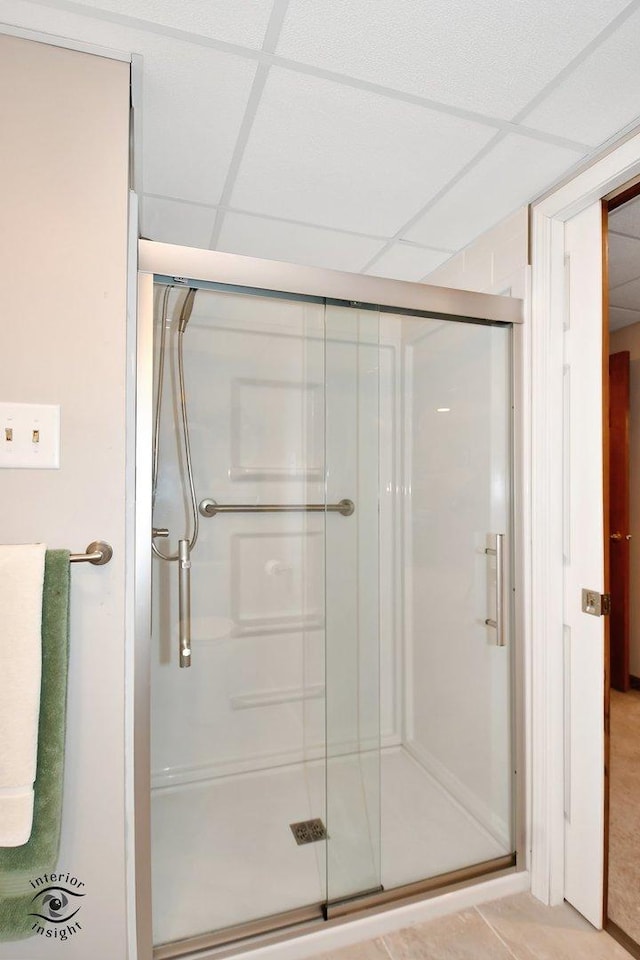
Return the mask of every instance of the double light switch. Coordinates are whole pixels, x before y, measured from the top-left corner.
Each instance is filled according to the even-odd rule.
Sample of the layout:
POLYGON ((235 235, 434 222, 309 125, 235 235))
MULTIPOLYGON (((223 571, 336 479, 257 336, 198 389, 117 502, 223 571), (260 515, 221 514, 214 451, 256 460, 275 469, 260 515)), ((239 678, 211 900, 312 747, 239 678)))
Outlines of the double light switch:
POLYGON ((60 405, 14 403, 0 402, 0 468, 45 469, 57 469, 60 465, 60 405))

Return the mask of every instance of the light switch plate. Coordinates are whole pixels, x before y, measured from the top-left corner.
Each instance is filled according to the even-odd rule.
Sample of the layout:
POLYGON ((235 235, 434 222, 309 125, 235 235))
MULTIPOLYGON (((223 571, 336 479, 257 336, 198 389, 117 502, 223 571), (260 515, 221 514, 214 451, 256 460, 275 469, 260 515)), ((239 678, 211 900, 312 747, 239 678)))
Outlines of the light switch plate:
POLYGON ((60 405, 0 402, 0 468, 37 469, 57 469, 60 465, 60 405))

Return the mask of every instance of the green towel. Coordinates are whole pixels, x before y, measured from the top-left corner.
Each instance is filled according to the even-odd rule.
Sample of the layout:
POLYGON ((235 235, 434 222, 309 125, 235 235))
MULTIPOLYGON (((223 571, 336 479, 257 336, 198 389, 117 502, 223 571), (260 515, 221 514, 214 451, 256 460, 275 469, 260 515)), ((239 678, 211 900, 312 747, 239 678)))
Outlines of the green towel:
POLYGON ((69 550, 51 550, 46 552, 43 595, 42 632, 42 669, 36 777, 34 789, 34 808, 32 833, 27 843, 18 847, 0 848, 0 941, 14 940, 33 935, 32 898, 35 893, 29 882, 56 867, 59 849, 62 806, 69 634, 69 589, 70 581, 69 550))

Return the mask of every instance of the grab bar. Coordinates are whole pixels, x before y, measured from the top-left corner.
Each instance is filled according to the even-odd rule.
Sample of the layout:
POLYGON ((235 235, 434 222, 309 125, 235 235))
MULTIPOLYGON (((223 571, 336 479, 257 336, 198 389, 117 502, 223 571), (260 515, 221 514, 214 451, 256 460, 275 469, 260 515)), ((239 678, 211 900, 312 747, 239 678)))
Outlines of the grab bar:
POLYGON ((496 646, 502 647, 506 644, 504 628, 504 585, 503 581, 504 571, 504 555, 503 548, 504 534, 496 534, 496 544, 495 548, 486 548, 484 552, 487 556, 495 556, 496 560, 496 578, 495 591, 496 613, 495 620, 489 618, 485 619, 485 624, 490 627, 494 628, 496 632, 496 646))
POLYGON ((335 504, 294 504, 290 505, 264 504, 218 504, 214 499, 205 499, 201 501, 198 508, 201 515, 205 517, 213 517, 219 513, 260 513, 273 512, 277 513, 300 512, 334 512, 339 513, 343 516, 351 516, 354 512, 355 506, 353 501, 346 498, 335 504))

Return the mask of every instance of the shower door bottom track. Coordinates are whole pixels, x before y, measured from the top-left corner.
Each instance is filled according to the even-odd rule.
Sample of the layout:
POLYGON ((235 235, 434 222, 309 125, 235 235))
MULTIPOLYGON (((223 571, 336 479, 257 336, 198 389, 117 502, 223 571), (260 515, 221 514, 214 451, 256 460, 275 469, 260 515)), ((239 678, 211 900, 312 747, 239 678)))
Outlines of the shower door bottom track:
POLYGON ((516 870, 516 853, 508 855, 388 890, 379 889, 344 900, 315 904, 193 937, 156 946, 153 951, 153 960, 172 960, 176 958, 187 958, 208 949, 212 952, 206 956, 213 958, 231 957, 239 948, 250 949, 285 940, 347 921, 360 913, 392 908, 472 884, 486 877, 511 873, 516 870))

